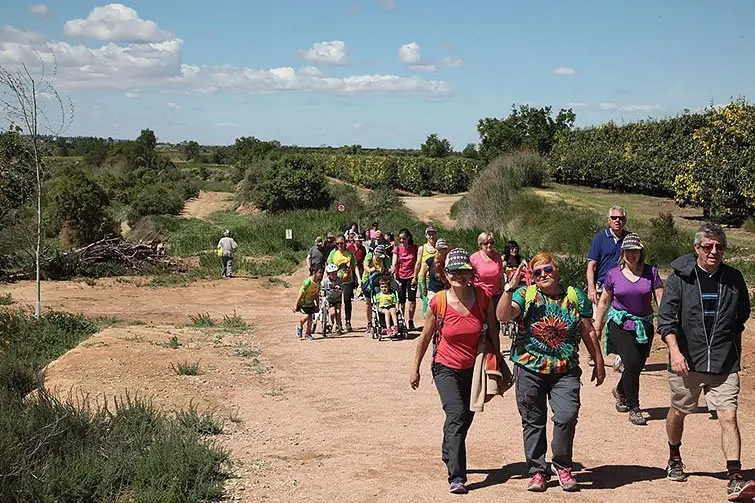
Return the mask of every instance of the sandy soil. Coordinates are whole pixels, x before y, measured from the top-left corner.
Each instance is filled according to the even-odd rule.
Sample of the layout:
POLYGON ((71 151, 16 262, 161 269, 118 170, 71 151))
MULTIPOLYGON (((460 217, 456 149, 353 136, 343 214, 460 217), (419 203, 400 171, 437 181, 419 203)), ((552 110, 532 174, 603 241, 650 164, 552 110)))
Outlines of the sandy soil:
POLYGON ((463 194, 457 194, 453 195, 439 195, 428 197, 410 196, 400 197, 404 203, 420 220, 439 224, 445 227, 454 227, 457 223, 450 217, 450 209, 453 204, 461 198, 463 194))
POLYGON ((195 218, 204 219, 210 214, 216 211, 229 210, 233 210, 237 205, 234 198, 234 194, 226 192, 216 192, 200 191, 199 197, 191 199, 186 202, 182 211, 179 217, 186 218, 195 218))
MULTIPOLYGON (((61 395, 87 393, 100 400, 128 394, 149 397, 168 410, 193 404, 204 410, 210 407, 226 420, 224 433, 215 438, 233 453, 233 477, 227 484, 227 500, 247 502, 427 502, 468 500, 477 502, 520 501, 554 502, 567 501, 726 501, 718 426, 703 411, 688 418, 682 451, 691 477, 686 485, 665 481, 666 441, 663 418, 668 404, 664 350, 657 348, 642 377, 642 404, 650 419, 648 427, 635 427, 614 410, 610 391, 619 375, 610 371, 606 383, 598 389, 583 377, 582 404, 574 455, 583 491, 567 495, 554 485, 538 496, 525 491, 521 425, 512 394, 494 400, 475 419, 468 440, 470 496, 462 497, 447 494, 446 473, 440 459, 443 414, 429 372, 429 361, 423 362, 421 388, 414 392, 407 383, 415 342, 378 342, 361 335, 365 322, 363 303, 355 303, 354 326, 359 331, 336 338, 301 341, 293 335, 297 317, 290 308, 305 273, 302 269, 278 282, 240 278, 196 282, 187 287, 150 289, 145 278, 99 279, 92 287, 83 282, 47 282, 42 285, 43 306, 95 316, 115 316, 128 320, 85 341, 49 367, 46 383, 61 395), (241 335, 218 330, 189 328, 189 316, 207 312, 216 321, 235 312, 254 327, 241 335), (199 361, 202 372, 197 376, 177 376, 170 364, 199 361), (165 346, 169 339, 176 336, 181 346, 174 350, 165 346)), ((753 331, 746 332, 740 420, 745 468, 755 464, 752 440, 755 432, 753 378, 747 367, 753 362, 753 331)), ((441 197, 427 199, 407 198, 421 216, 434 220, 451 205, 441 197)), ((1 288, 22 304, 33 303, 34 283, 22 282, 1 288)), ((200 217, 219 207, 199 203, 186 211, 200 217)))

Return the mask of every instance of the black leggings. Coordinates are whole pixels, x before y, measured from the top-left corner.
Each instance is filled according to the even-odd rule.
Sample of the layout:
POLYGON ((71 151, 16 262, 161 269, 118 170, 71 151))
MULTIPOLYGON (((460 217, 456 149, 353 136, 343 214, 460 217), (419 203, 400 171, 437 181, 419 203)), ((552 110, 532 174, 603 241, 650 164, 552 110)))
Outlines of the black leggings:
POLYGON ((352 301, 354 290, 354 282, 343 283, 343 301, 345 320, 346 323, 350 323, 351 319, 352 309, 352 301))
POLYGON ((647 359, 652 345, 653 335, 652 328, 646 324, 646 329, 648 337, 648 342, 644 344, 637 344, 635 331, 628 332, 612 321, 609 321, 609 336, 614 347, 621 358, 624 368, 621 378, 617 386, 618 391, 625 397, 627 405, 630 409, 639 408, 639 397, 640 375, 647 359))

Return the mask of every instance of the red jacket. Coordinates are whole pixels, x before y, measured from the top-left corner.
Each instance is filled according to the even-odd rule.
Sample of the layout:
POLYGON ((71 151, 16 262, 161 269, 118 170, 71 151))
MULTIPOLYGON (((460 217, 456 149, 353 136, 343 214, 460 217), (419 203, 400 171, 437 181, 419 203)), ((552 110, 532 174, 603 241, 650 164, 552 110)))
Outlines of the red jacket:
POLYGON ((359 244, 356 242, 351 243, 347 243, 346 247, 354 253, 357 265, 359 268, 363 263, 364 259, 366 255, 366 250, 364 246, 359 244))

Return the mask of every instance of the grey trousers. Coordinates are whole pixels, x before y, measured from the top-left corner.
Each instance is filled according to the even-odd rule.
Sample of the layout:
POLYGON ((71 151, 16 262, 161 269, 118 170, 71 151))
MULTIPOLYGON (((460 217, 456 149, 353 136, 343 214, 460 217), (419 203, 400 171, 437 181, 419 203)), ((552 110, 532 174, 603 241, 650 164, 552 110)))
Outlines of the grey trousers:
POLYGON ((224 256, 221 258, 222 262, 222 268, 221 275, 224 277, 230 277, 232 274, 233 257, 228 256, 228 257, 224 256))
POLYGON ((473 369, 455 370, 436 362, 432 364, 433 378, 437 388, 446 417, 443 429, 442 458, 447 467, 449 483, 457 479, 467 482, 466 437, 474 417, 474 413, 469 408, 470 404, 473 369))
POLYGON ((547 467, 545 459, 547 448, 546 423, 547 415, 547 407, 546 400, 550 402, 554 426, 551 447, 553 464, 557 468, 572 468, 573 444, 580 405, 580 383, 581 369, 578 367, 562 374, 540 374, 515 364, 514 374, 516 381, 515 389, 518 408, 522 419, 524 446, 527 468, 530 475, 540 472, 547 473, 547 467))

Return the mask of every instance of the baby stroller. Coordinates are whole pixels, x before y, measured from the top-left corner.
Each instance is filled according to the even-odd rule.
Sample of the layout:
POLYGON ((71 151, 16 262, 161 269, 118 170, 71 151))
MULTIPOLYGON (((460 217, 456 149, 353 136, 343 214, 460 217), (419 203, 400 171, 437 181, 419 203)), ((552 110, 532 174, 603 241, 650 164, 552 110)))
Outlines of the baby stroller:
MULTIPOLYGON (((378 272, 373 272, 364 283, 363 288, 369 292, 370 297, 374 299, 374 295, 380 292, 379 282, 381 277, 387 277, 390 281, 390 290, 394 297, 396 307, 398 324, 399 330, 397 339, 406 339, 408 336, 408 329, 405 321, 404 316, 399 304, 398 293, 399 285, 394 277, 386 275, 382 275, 378 272)), ((391 338, 388 334, 388 324, 385 313, 381 312, 376 302, 372 301, 371 313, 372 338, 380 341, 391 338)))

